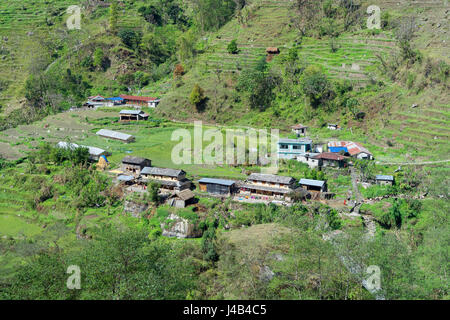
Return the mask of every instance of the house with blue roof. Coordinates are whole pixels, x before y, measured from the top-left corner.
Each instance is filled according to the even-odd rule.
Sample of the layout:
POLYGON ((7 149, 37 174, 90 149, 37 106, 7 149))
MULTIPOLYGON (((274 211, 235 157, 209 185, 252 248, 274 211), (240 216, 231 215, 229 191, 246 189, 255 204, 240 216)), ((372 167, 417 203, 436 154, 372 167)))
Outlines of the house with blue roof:
POLYGON ((297 157, 301 156, 313 150, 313 145, 312 140, 304 138, 299 139, 279 139, 278 144, 278 159, 297 159, 297 157))
POLYGON ((124 99, 120 97, 110 97, 105 99, 105 105, 111 107, 121 105, 125 104, 124 103, 124 99))

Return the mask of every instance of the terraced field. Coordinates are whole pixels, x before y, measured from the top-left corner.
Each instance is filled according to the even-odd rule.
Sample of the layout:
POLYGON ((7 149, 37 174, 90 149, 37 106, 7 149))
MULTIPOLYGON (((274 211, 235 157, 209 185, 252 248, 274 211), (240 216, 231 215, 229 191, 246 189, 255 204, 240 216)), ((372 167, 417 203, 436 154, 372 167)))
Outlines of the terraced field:
MULTIPOLYGON (((249 21, 245 26, 241 26, 235 21, 231 21, 209 40, 209 46, 207 50, 198 60, 198 64, 203 66, 209 72, 216 70, 235 73, 247 67, 254 66, 261 58, 266 56, 266 47, 278 47, 281 52, 280 56, 285 55, 290 47, 294 46, 295 42, 298 38, 297 32, 290 23, 293 1, 282 0, 284 1, 267 1, 255 2, 254 9, 249 21), (228 44, 235 39, 239 49, 239 54, 228 54, 227 49, 228 44)), ((308 63, 323 66, 331 78, 349 79, 358 84, 363 85, 374 78, 379 61, 375 55, 387 56, 397 49, 391 33, 381 33, 373 37, 362 33, 353 35, 346 35, 336 39, 337 51, 331 52, 330 42, 327 38, 322 40, 312 39, 303 39, 299 52, 300 56, 308 63)))
POLYGON ((450 159, 450 146, 448 142, 450 137, 450 105, 443 105, 435 107, 423 106, 416 108, 411 108, 408 110, 394 112, 394 116, 395 120, 391 120, 391 128, 385 133, 392 135, 396 142, 404 147, 412 157, 419 157, 423 159, 438 160, 443 160, 450 159))

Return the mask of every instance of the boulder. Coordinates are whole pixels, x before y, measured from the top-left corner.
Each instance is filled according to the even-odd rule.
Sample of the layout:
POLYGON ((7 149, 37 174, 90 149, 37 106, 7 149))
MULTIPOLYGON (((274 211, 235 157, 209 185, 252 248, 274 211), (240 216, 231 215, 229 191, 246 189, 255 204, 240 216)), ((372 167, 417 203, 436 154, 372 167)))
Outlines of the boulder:
POLYGON ((202 236, 202 231, 197 228, 197 226, 188 220, 180 217, 172 213, 167 217, 166 222, 161 224, 162 235, 167 237, 188 238, 197 238, 202 236))

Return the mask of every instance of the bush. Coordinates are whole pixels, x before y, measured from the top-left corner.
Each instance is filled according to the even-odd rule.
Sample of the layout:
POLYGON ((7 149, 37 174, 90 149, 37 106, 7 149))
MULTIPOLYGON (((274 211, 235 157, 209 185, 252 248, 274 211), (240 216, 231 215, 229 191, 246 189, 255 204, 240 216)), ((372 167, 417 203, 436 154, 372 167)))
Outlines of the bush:
POLYGON ((232 54, 236 54, 240 51, 239 50, 237 46, 237 40, 233 40, 228 44, 227 49, 228 53, 232 54))

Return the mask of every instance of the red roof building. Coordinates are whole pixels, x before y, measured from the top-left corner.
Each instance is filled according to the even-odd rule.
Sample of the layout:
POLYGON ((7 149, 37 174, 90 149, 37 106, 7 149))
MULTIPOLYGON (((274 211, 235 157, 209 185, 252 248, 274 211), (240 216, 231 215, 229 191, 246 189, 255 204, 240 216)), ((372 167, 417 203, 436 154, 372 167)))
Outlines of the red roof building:
POLYGON ((124 99, 125 104, 129 105, 140 106, 156 107, 157 105, 160 101, 158 98, 150 97, 133 96, 129 95, 120 95, 120 97, 124 99))

